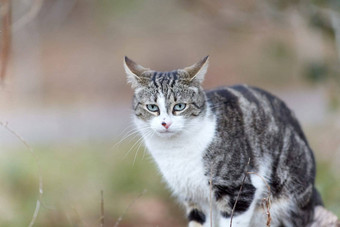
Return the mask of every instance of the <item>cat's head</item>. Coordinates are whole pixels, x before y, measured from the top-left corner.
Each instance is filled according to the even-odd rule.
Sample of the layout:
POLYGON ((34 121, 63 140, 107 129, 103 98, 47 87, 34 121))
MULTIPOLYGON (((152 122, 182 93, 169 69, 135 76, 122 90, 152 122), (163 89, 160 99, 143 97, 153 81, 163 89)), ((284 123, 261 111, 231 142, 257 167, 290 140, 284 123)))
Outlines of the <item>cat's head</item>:
POLYGON ((135 115, 135 122, 140 130, 163 137, 170 137, 189 131, 197 126, 206 114, 207 110, 206 96, 201 86, 208 66, 208 56, 197 63, 191 66, 169 72, 159 72, 149 69, 137 64, 125 56, 124 66, 127 76, 128 81, 134 90, 134 94, 133 107, 135 115))

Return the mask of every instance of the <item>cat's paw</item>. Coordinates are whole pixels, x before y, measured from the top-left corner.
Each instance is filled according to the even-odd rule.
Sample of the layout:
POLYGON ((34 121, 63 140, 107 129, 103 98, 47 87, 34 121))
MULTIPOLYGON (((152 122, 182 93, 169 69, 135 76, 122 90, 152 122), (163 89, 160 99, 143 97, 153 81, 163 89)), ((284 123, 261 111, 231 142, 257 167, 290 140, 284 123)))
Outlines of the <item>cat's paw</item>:
POLYGON ((204 226, 199 223, 194 221, 190 221, 188 227, 202 227, 204 226))

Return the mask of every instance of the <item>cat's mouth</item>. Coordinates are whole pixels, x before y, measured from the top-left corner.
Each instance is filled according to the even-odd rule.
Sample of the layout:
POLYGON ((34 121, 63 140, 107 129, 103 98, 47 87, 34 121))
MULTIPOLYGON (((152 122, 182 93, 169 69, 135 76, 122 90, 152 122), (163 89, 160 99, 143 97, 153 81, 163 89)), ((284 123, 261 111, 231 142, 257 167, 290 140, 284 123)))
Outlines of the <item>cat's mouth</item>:
POLYGON ((161 136, 168 137, 172 136, 173 135, 177 133, 174 131, 167 130, 163 130, 161 131, 157 131, 157 134, 161 136))

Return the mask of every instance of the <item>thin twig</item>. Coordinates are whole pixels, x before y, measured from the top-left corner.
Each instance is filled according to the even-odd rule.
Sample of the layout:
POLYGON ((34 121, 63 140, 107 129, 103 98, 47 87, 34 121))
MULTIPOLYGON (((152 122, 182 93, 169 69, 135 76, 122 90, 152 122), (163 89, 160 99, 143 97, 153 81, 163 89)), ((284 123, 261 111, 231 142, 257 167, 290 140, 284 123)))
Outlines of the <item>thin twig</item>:
POLYGON ((267 220, 266 225, 268 227, 270 227, 271 221, 270 206, 270 200, 268 196, 267 198, 263 198, 262 202, 263 208, 267 216, 267 220))
POLYGON ((73 206, 71 206, 71 208, 75 215, 74 222, 73 224, 72 222, 72 226, 88 226, 88 224, 84 222, 80 216, 80 215, 77 209, 73 206))
POLYGON ((244 183, 245 183, 245 180, 247 176, 248 170, 247 170, 250 163, 250 157, 248 161, 248 162, 245 168, 245 171, 241 186, 240 188, 234 204, 231 214, 230 221, 230 227, 232 227, 232 222, 234 214, 235 209, 240 195, 242 191, 244 183))
POLYGON ((104 199, 103 190, 101 190, 101 215, 100 219, 101 227, 104 227, 104 199))
POLYGON ((123 219, 123 218, 126 214, 128 211, 137 200, 147 192, 147 190, 145 189, 131 202, 122 214, 117 220, 115 223, 114 227, 118 227, 120 223, 123 219))
POLYGON ((32 227, 34 224, 37 218, 39 211, 42 198, 43 194, 43 181, 42 177, 40 164, 38 156, 35 153, 28 143, 17 133, 10 127, 8 126, 8 122, 4 122, 0 121, 0 125, 17 138, 27 149, 32 155, 34 158, 37 165, 38 170, 39 184, 39 197, 37 200, 36 206, 30 223, 28 227, 32 227))

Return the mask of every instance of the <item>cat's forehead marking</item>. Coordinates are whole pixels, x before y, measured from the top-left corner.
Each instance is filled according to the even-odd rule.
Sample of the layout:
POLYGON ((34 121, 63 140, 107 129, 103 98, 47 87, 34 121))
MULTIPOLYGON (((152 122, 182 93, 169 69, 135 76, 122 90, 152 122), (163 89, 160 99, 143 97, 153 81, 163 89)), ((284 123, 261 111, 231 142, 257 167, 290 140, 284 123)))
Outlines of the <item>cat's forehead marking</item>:
POLYGON ((154 86, 155 86, 159 93, 167 94, 169 90, 171 90, 174 86, 175 85, 177 80, 178 80, 178 72, 176 69, 175 71, 167 72, 154 72, 151 78, 151 80, 154 86))

